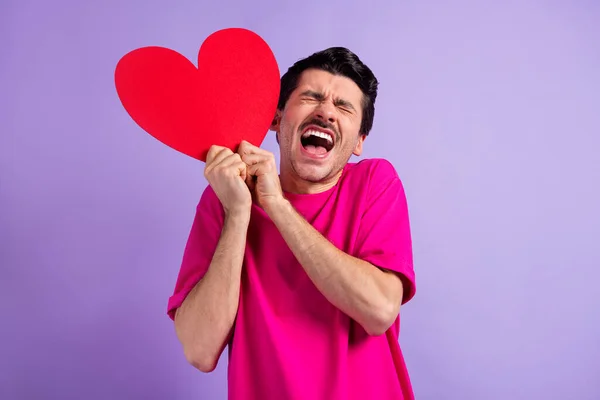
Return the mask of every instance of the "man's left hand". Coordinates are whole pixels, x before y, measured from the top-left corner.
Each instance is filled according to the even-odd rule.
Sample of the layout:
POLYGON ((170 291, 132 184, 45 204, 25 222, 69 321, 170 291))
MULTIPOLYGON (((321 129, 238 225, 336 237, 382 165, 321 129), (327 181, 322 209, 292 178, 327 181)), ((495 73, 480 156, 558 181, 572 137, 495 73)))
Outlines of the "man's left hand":
POLYGON ((284 199, 276 164, 274 154, 268 151, 255 146, 247 141, 242 141, 238 150, 242 160, 247 164, 247 173, 246 182, 258 204, 266 211, 272 205, 284 199))

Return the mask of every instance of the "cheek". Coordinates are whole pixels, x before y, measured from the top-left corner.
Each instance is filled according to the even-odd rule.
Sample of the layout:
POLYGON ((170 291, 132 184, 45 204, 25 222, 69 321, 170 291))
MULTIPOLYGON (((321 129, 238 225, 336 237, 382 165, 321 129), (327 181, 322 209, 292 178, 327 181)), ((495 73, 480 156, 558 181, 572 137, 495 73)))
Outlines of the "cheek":
POLYGON ((287 111, 286 116, 286 120, 287 118, 289 124, 298 126, 310 116, 314 112, 314 107, 306 105, 293 106, 294 107, 287 111))
POLYGON ((286 137, 289 136, 293 129, 291 124, 289 120, 287 119, 283 120, 282 121, 281 126, 281 130, 282 132, 286 137))
POLYGON ((340 121, 340 128, 345 135, 351 138, 351 141, 354 142, 359 135, 360 128, 361 124, 360 120, 356 119, 356 117, 352 117, 350 118, 346 118, 340 121))
POLYGON ((282 120, 281 127, 282 131, 285 131, 285 135, 293 135, 294 131, 298 128, 303 121, 301 115, 297 112, 291 112, 286 114, 282 120))
POLYGON ((341 145, 341 146, 344 150, 345 151, 351 152, 355 150, 358 144, 359 144, 360 136, 358 132, 349 132, 351 133, 346 132, 345 136, 341 145))
POLYGON ((280 127, 279 138, 281 143, 285 143, 285 144, 289 143, 293 141, 293 136, 294 129, 293 125, 291 125, 289 120, 285 119, 284 118, 281 122, 280 127))

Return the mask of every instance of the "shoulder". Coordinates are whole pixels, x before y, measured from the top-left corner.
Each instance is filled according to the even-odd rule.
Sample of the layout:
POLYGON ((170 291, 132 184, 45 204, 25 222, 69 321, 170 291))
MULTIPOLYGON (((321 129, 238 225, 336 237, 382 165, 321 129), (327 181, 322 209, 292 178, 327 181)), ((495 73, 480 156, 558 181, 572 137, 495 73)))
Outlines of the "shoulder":
POLYGON ((366 175, 370 180, 377 179, 399 179, 397 171, 393 164, 389 160, 381 158, 373 158, 369 159, 363 159, 356 163, 352 164, 350 169, 356 174, 366 175))
POLYGON ((360 185, 364 188, 375 189, 388 186, 392 184, 402 184, 397 170, 389 160, 381 158, 372 158, 370 159, 364 159, 354 163, 348 164, 346 172, 346 178, 350 184, 360 185))
POLYGON ((362 197, 366 202, 370 204, 379 200, 397 201, 405 198, 404 186, 394 165, 388 160, 380 158, 373 158, 371 159, 364 159, 356 163, 350 164, 347 167, 344 184, 349 187, 351 193, 362 193, 362 197))

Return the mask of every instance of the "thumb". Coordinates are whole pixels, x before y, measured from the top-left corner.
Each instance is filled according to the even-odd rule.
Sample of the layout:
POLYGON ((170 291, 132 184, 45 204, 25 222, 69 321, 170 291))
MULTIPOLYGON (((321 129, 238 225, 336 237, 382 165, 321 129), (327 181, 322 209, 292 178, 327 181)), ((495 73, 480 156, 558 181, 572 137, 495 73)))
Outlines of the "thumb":
POLYGON ((245 181, 250 190, 254 190, 256 182, 255 181, 255 176, 251 175, 246 169, 245 181))
POLYGON ((238 168, 239 174, 242 179, 242 180, 246 181, 248 174, 247 166, 244 164, 245 165, 240 165, 238 168))

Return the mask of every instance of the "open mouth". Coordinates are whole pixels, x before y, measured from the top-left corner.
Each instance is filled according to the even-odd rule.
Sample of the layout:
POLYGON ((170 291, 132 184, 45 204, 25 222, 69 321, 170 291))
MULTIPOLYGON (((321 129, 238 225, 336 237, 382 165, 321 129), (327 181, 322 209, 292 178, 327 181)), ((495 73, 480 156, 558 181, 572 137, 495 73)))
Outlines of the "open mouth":
POLYGON ((308 153, 316 155, 322 155, 327 153, 333 149, 334 145, 333 136, 328 133, 309 128, 301 137, 301 143, 304 148, 308 153))

